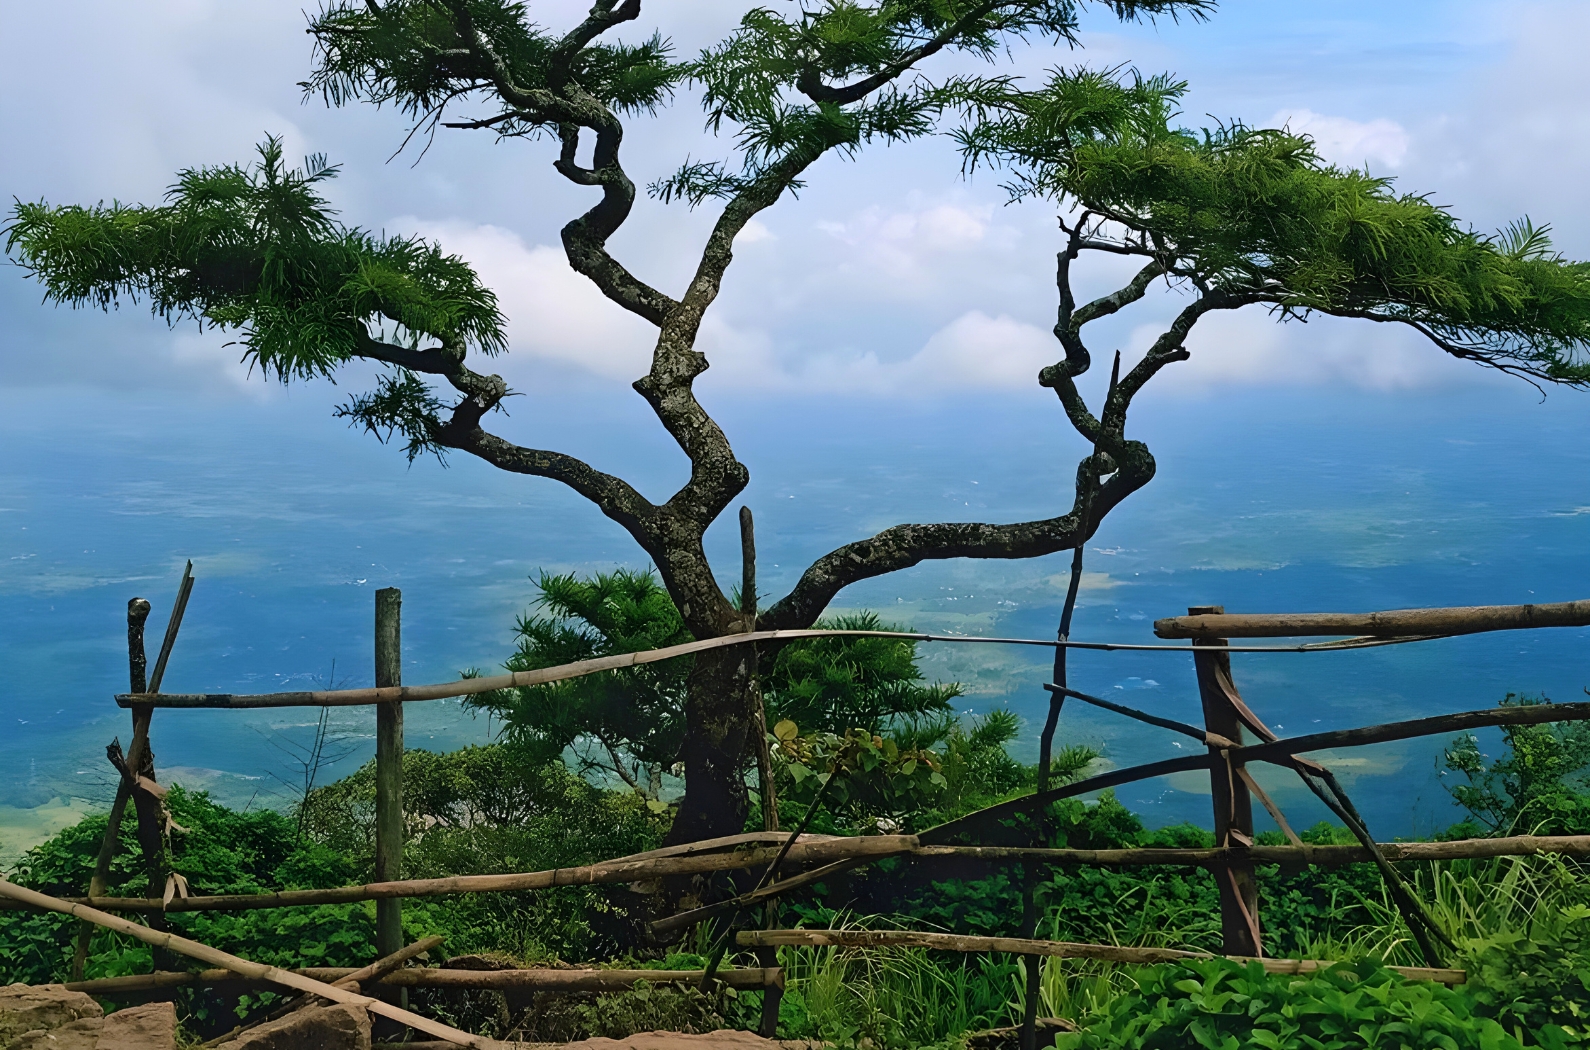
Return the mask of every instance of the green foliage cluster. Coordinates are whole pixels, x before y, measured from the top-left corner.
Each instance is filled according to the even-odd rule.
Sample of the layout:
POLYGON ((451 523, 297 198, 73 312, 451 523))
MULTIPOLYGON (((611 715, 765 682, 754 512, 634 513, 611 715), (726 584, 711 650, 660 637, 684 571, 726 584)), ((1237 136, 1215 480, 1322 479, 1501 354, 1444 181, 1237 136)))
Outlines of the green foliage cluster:
MULTIPOLYGON (((660 799, 664 776, 679 760, 685 732, 685 694, 693 660, 682 658, 581 677, 547 685, 477 694, 468 703, 501 719, 503 737, 538 764, 570 757, 581 772, 613 776, 655 803, 660 799)), ((760 676, 769 722, 793 720, 803 731, 841 735, 856 729, 871 735, 916 724, 936 726, 941 738, 952 733, 951 701, 961 693, 957 684, 926 683, 916 663, 916 643, 901 638, 825 638, 800 640, 780 647, 760 676)), ((589 659, 680 644, 694 640, 671 597, 652 571, 619 570, 586 576, 542 574, 536 579, 538 612, 519 617, 517 649, 504 665, 510 671, 534 670, 589 659)), ((867 631, 899 630, 868 611, 818 622, 820 628, 867 631)))
MULTIPOLYGON (((1445 773, 1461 773, 1464 782, 1447 784, 1448 793, 1470 814, 1471 819, 1495 834, 1590 834, 1590 723, 1575 722, 1501 727, 1505 752, 1489 763, 1472 733, 1456 738, 1443 753, 1445 773)), ((1530 706, 1550 700, 1508 693, 1501 706, 1530 706)))
MULTIPOLYGON (((733 125, 743 164, 738 172, 721 163, 687 163, 672 177, 653 184, 651 192, 664 200, 683 199, 695 204, 741 193, 791 159, 803 165, 831 148, 850 154, 866 143, 904 141, 933 133, 946 110, 978 109, 1007 86, 1009 78, 957 75, 934 81, 921 74, 907 81, 901 75, 940 50, 992 62, 1012 43, 1036 37, 1076 44, 1081 4, 1074 0, 1025 0, 987 3, 974 0, 898 0, 870 5, 840 0, 820 0, 788 12, 764 6, 745 13, 736 32, 682 69, 701 90, 710 129, 733 125)), ((1119 0, 1108 5, 1122 20, 1184 13, 1197 16, 1213 5, 1205 0, 1119 0)))
MULTIPOLYGON (((949 714, 952 701, 963 693, 958 683, 927 683, 917 665, 916 642, 907 639, 829 636, 800 641, 781 647, 761 680, 770 723, 789 719, 801 727, 833 732, 857 729, 877 734, 911 717, 949 714)), ((863 631, 903 631, 900 626, 883 622, 875 612, 866 611, 823 619, 816 624, 817 629, 863 631)))
MULTIPOLYGON (((185 875, 194 894, 249 893, 298 888, 323 888, 349 884, 355 872, 347 857, 327 846, 299 838, 295 823, 285 815, 267 810, 239 812, 214 804, 205 794, 173 787, 165 801, 181 830, 172 834, 171 868, 185 875)), ((175 932, 262 963, 291 966, 360 966, 370 961, 374 948, 373 907, 350 904, 231 913, 215 912, 177 913, 168 918, 175 932)), ((60 915, 0 911, 0 982, 49 983, 67 978, 78 924, 60 915)), ((108 818, 91 815, 23 856, 9 875, 14 882, 57 896, 80 896, 91 877, 108 818)), ((149 972, 152 961, 148 945, 101 929, 94 937, 84 974, 90 979, 149 972)), ((131 820, 126 822, 107 888, 112 896, 145 896, 148 888, 131 820)), ((236 1003, 214 992, 182 992, 184 1009, 201 1020, 231 1016, 236 1003)), ((259 1000, 257 995, 245 998, 243 1008, 259 1000)))
POLYGON ((105 308, 146 297, 155 314, 171 322, 189 318, 240 334, 245 354, 265 372, 283 378, 330 374, 369 343, 368 325, 391 324, 400 340, 414 346, 422 336, 440 339, 462 354, 467 344, 493 354, 506 346, 496 299, 464 261, 419 238, 377 236, 339 223, 321 188, 338 170, 319 155, 308 157, 302 170, 285 167, 279 138, 259 146, 260 163, 184 170, 161 206, 108 205, 51 207, 42 203, 18 203, 6 231, 8 252, 44 286, 50 302, 105 308))
MULTIPOLYGON (((491 744, 440 754, 412 748, 404 753, 404 808, 408 835, 402 863, 407 878, 542 870, 580 865, 657 848, 668 824, 632 792, 603 791, 558 762, 538 763, 508 744, 491 744)), ((426 898, 405 905, 405 923, 424 933, 443 933, 453 953, 505 951, 524 958, 603 958, 637 943, 640 899, 621 888, 561 887, 547 891, 426 898)), ((311 841, 346 857, 357 880, 372 876, 375 785, 373 760, 351 775, 312 792, 306 800, 304 825, 311 841)))
MULTIPOLYGON (((417 0, 389 0, 384 4, 335 2, 326 4, 309 25, 317 47, 315 70, 303 88, 338 106, 359 100, 392 105, 413 118, 437 115, 448 102, 512 83, 514 102, 524 103, 551 89, 580 94, 619 113, 648 113, 667 101, 682 72, 670 59, 671 46, 657 34, 636 45, 593 41, 594 33, 558 38, 530 20, 527 4, 487 0, 448 4, 417 0), (489 42, 491 60, 470 51, 471 36, 489 42)), ((557 121, 538 112, 533 101, 491 125, 503 136, 555 132, 557 121)))
MULTIPOLYGON (((606 770, 655 800, 662 772, 677 763, 685 734, 685 692, 692 660, 676 659, 539 686, 477 694, 468 703, 501 719, 503 736, 541 763, 554 762, 569 751, 584 770, 606 770)), ((532 670, 606 656, 672 646, 693 640, 670 596, 652 572, 621 570, 584 577, 542 573, 537 580, 539 614, 521 616, 516 624, 517 649, 504 665, 509 672, 532 670)))
MULTIPOLYGON (((1523 219, 1493 237, 1475 233, 1425 196, 1395 193, 1389 180, 1324 163, 1307 135, 1234 123, 1196 132, 1177 126, 1177 104, 1188 85, 1172 78, 1079 68, 1054 71, 1044 88, 1009 92, 985 117, 957 135, 970 164, 1006 165, 1013 173, 1012 193, 1056 198, 1109 225, 1127 247, 1169 280, 1187 281, 1219 307, 1264 302, 1288 315, 1315 312, 1410 324, 1455 355, 1553 382, 1590 385, 1590 264, 1568 263, 1550 248, 1548 230, 1523 219)), ((1098 244, 1092 226, 1077 239, 1098 244)))
POLYGON ((1135 975, 1136 989, 1113 1000, 1104 1012, 1089 1019, 1081 1032, 1060 1035, 1057 1050, 1145 1050, 1176 1047, 1202 1047, 1211 1050, 1366 1050, 1383 1047, 1440 1050, 1520 1050, 1522 1044, 1492 1019, 1475 1016, 1472 1002, 1462 993, 1433 982, 1409 981, 1371 962, 1343 963, 1303 976, 1284 978, 1267 975, 1261 964, 1216 959, 1145 968, 1135 975))

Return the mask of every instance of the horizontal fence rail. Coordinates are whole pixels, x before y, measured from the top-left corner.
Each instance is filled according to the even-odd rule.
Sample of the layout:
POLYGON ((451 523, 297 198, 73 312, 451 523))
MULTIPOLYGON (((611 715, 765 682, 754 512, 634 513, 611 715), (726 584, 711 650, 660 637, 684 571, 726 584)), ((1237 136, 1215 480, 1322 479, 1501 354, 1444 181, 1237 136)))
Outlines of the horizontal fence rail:
POLYGON ((1154 622, 1155 634, 1163 638, 1189 638, 1286 637, 1328 635, 1353 635, 1386 638, 1412 636, 1448 636, 1495 631, 1555 627, 1590 627, 1590 599, 1558 603, 1409 609, 1363 613, 1294 613, 1250 614, 1206 613, 1160 619, 1154 622))
POLYGON ((957 835, 1017 815, 1058 800, 1173 773, 1209 768, 1228 759, 1234 767, 1248 762, 1261 761, 1290 766, 1301 753, 1339 747, 1358 746, 1492 726, 1540 724, 1554 722, 1590 720, 1590 702, 1510 706, 1424 718, 1409 721, 1311 734, 1201 755, 1196 754, 1114 770, 1039 793, 1029 794, 1003 802, 920 833, 923 843, 942 844, 957 835))
MULTIPOLYGON (((686 656, 725 647, 766 642, 787 642, 820 637, 874 637, 926 642, 1021 645, 1082 650, 1192 652, 1198 647, 877 631, 808 629, 761 631, 700 640, 650 651, 619 654, 547 668, 426 685, 248 694, 212 693, 186 694, 153 692, 116 694, 116 702, 123 707, 248 709, 252 708, 354 706, 447 699, 504 689, 529 687, 686 656)), ((1224 652, 1320 652, 1429 640, 1451 635, 1535 627, 1590 626, 1590 600, 1554 604, 1407 610, 1358 614, 1230 614, 1177 617, 1155 621, 1155 634, 1169 638, 1256 637, 1310 635, 1359 635, 1338 641, 1290 646, 1222 646, 1224 652)))
MULTIPOLYGON (((63 898, 67 903, 82 904, 105 911, 166 912, 250 910, 388 899, 544 889, 561 886, 627 883, 680 874, 700 874, 765 866, 779 852, 768 847, 730 852, 694 853, 681 857, 634 856, 576 868, 553 869, 541 872, 399 881, 337 888, 171 898, 63 898)), ((1132 848, 1096 850, 1019 847, 924 845, 915 835, 820 837, 794 845, 784 862, 793 866, 864 862, 904 856, 917 860, 1105 866, 1220 866, 1237 853, 1255 863, 1334 866, 1373 861, 1371 851, 1359 845, 1287 845, 1226 848, 1132 848)), ((1521 836, 1429 842, 1380 843, 1380 851, 1390 861, 1438 861, 1552 854, 1590 858, 1590 835, 1572 836, 1521 836)), ((0 901, 0 910, 26 907, 0 901)))
MULTIPOLYGON (((899 930, 818 930, 794 929, 741 931, 736 942, 743 947, 808 946, 831 946, 860 948, 912 947, 975 953, 988 952, 1081 959, 1129 964, 1150 964, 1225 957, 1240 962, 1258 962, 1270 973, 1293 974, 1313 972, 1336 964, 1328 961, 1222 956, 1184 950, 1147 947, 1130 947, 1018 938, 958 935, 899 930)), ((1449 984, 1465 984, 1466 972, 1460 969, 1392 966, 1388 968, 1406 977, 1449 984)))
MULTIPOLYGON (((658 970, 541 968, 490 970, 416 967, 396 970, 367 983, 380 986, 578 992, 623 991, 634 987, 637 982, 656 983, 701 984, 705 970, 658 970)), ((210 969, 194 973, 169 971, 66 983, 66 989, 97 996, 111 997, 176 988, 266 984, 270 983, 226 969, 210 969)), ((785 976, 778 967, 720 969, 712 977, 731 988, 756 989, 782 985, 785 976)), ((347 967, 312 967, 292 969, 291 973, 314 980, 333 983, 361 972, 347 967)))

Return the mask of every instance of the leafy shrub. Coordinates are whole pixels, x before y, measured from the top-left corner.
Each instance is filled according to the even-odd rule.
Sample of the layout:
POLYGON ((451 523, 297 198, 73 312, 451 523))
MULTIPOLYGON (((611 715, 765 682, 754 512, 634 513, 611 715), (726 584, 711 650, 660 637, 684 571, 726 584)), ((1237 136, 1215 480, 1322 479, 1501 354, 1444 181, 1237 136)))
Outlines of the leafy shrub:
POLYGON ((1476 1016, 1472 1002, 1460 992, 1432 982, 1409 981, 1373 962, 1341 963, 1305 976, 1270 976, 1257 961, 1244 965, 1220 958, 1144 968, 1136 973, 1136 989, 1111 1000, 1102 1012, 1088 1019, 1081 1031, 1058 1036, 1057 1050, 1152 1050, 1199 1047, 1222 1050, 1353 1050, 1384 1047, 1402 1050, 1519 1050, 1522 1044, 1493 1019, 1476 1016))
MULTIPOLYGON (((1470 819, 1495 834, 1590 834, 1590 723, 1571 722, 1501 727, 1506 752, 1490 762, 1471 733, 1455 738, 1445 751, 1443 776, 1452 771, 1463 775, 1462 782, 1448 782, 1447 791, 1468 812, 1470 819)), ((1530 706, 1550 702, 1548 698, 1509 693, 1502 701, 1502 706, 1530 706)))
POLYGON ((1496 1019, 1510 1030, 1519 1026, 1533 1032, 1549 1024, 1562 1027, 1564 1042, 1571 1038, 1590 1046, 1590 927, 1590 907, 1580 904, 1538 919, 1528 934, 1515 931, 1498 933, 1467 945, 1465 963, 1470 978, 1465 990, 1475 999, 1477 1013, 1496 1019))

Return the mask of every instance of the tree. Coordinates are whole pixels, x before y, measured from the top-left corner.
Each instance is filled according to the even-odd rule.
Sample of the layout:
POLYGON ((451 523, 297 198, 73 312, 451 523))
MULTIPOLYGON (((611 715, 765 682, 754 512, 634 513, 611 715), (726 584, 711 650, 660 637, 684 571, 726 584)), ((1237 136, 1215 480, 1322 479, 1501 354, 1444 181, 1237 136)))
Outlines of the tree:
MULTIPOLYGON (((477 694, 469 703, 501 718, 505 738, 535 764, 572 754, 582 773, 611 774, 651 801, 659 798, 663 773, 679 764, 684 747, 690 659, 682 659, 601 673, 547 685, 477 694)), ((947 713, 959 686, 924 682, 916 663, 916 644, 908 639, 862 638, 805 639, 782 647, 762 681, 770 721, 788 717, 798 721, 803 730, 837 732, 863 727, 870 734, 897 717, 947 713)), ((589 576, 540 574, 537 583, 542 614, 521 616, 517 626, 518 648, 504 666, 513 671, 537 669, 615 654, 660 648, 693 640, 669 594, 652 573, 620 570, 589 576)), ((837 629, 894 631, 871 612, 818 622, 837 629)))
MULTIPOLYGON (((1180 83, 1075 71, 1027 93, 1003 76, 927 77, 923 65, 943 52, 997 59, 1011 41, 1033 37, 1075 44, 1079 0, 813 0, 787 14, 755 8, 729 38, 689 63, 674 63, 662 38, 611 44, 604 39, 640 14, 640 0, 598 0, 585 21, 559 37, 532 25, 523 6, 499 0, 332 0, 310 23, 319 50, 307 89, 338 105, 361 99, 395 106, 432 131, 457 99, 485 100, 496 112, 447 125, 557 141, 556 171, 601 199, 562 230, 567 259, 614 303, 658 327, 650 371, 634 385, 691 464, 690 479, 662 504, 649 501, 631 484, 561 452, 514 446, 481 426, 509 393, 505 383, 464 363, 471 348, 489 356, 505 348, 496 300, 463 263, 422 240, 379 237, 335 223, 315 187, 336 170, 316 156, 299 172, 283 168, 279 144, 267 143, 259 166, 185 171, 162 207, 16 205, 7 246, 58 303, 101 305, 146 294, 157 314, 239 329, 246 352, 268 375, 329 374, 354 357, 386 363, 392 372, 339 411, 381 435, 401 435, 411 455, 457 449, 505 469, 569 485, 627 530, 653 561, 689 632, 702 639, 758 628, 809 627, 843 587, 935 558, 1031 558, 1082 545, 1112 508, 1153 478, 1153 455, 1123 433, 1131 399, 1162 367, 1186 358, 1185 337, 1204 313, 1261 303, 1289 318, 1314 311, 1412 325, 1449 353, 1543 381, 1585 385, 1590 306, 1583 268, 1550 255, 1543 232, 1526 223, 1495 239, 1474 234, 1422 198, 1393 195, 1385 181, 1322 164, 1305 137, 1235 125, 1200 135, 1171 127, 1180 83), (970 163, 1007 165, 1017 193, 1054 197, 1070 209, 1059 266, 1061 361, 1040 374, 1086 443, 1070 508, 1040 521, 900 524, 819 557, 784 598, 750 616, 721 592, 702 547, 703 532, 745 487, 750 473, 692 389, 708 362, 694 344, 747 222, 797 187, 819 157, 931 134, 953 113, 966 114, 962 138, 970 163), (625 119, 650 113, 686 80, 700 87, 710 128, 733 130, 739 164, 690 163, 649 189, 661 201, 723 202, 687 287, 677 299, 633 275, 605 247, 633 209, 636 191, 620 160, 625 119), (1113 384, 1097 416, 1074 384, 1091 364, 1082 329, 1140 300, 1161 277, 1193 297, 1139 362, 1113 384), (1125 288, 1079 307, 1071 290, 1070 266, 1084 250, 1142 257, 1144 266, 1125 288)), ((696 658, 689 676, 683 749, 687 794, 672 835, 676 842, 739 829, 748 803, 741 778, 754 712, 749 654, 728 648, 696 658)), ((1104 5, 1121 18, 1204 14, 1211 0, 1114 0, 1104 5)))
MULTIPOLYGON (((1446 790, 1471 818, 1495 834, 1590 834, 1590 725, 1577 722, 1502 727, 1503 755, 1489 762, 1473 733, 1454 738, 1443 753, 1443 777, 1449 772, 1461 773, 1465 781, 1446 783, 1446 790)), ((1524 706, 1551 702, 1546 699, 1508 693, 1501 706, 1524 706)))

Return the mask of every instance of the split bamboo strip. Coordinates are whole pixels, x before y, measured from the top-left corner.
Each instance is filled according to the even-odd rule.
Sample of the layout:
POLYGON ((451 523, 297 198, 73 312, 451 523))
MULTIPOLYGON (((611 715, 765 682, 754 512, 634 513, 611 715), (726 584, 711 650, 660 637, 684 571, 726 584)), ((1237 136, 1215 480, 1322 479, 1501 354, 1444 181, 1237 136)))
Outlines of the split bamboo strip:
MULTIPOLYGON (((1025 645, 1052 648, 1073 648, 1100 651, 1147 651, 1192 652, 1195 647, 916 633, 881 631, 808 629, 751 632, 700 640, 660 649, 616 655, 540 669, 419 686, 398 686, 344 690, 298 691, 258 694, 166 694, 136 693, 116 694, 115 700, 121 707, 204 708, 241 709, 291 707, 364 706, 390 702, 414 702, 461 697, 495 690, 543 685, 591 674, 652 663, 725 647, 769 641, 791 641, 821 637, 874 637, 930 642, 1025 645)), ((1321 652, 1425 640, 1439 636, 1423 635, 1407 637, 1366 637, 1294 646, 1228 647, 1227 652, 1321 652)))
MULTIPOLYGON (((705 971, 586 969, 550 969, 475 970, 417 967, 393 971, 368 983, 391 987, 424 987, 543 991, 550 992, 617 991, 630 989, 637 982, 699 984, 705 971)), ((104 998, 114 998, 179 987, 202 987, 261 984, 265 981, 226 969, 211 969, 193 973, 162 973, 127 976, 69 983, 65 988, 104 998)), ((736 989, 757 989, 784 984, 780 967, 753 968, 719 970, 714 979, 736 989)), ((291 973, 313 980, 337 984, 360 974, 352 968, 312 967, 293 969, 291 973)))
MULTIPOLYGON (((684 971, 615 969, 571 970, 543 968, 481 971, 428 968, 415 968, 394 972, 379 983, 386 986, 568 992, 624 991, 642 981, 652 983, 701 984, 705 970, 684 971)), ((760 989, 771 986, 782 987, 784 978, 780 967, 718 970, 713 979, 736 989, 760 989)))
POLYGON ((1228 638, 1345 635, 1377 637, 1424 636, 1447 636, 1493 631, 1553 627, 1580 627, 1590 625, 1590 599, 1559 603, 1410 609, 1362 613, 1197 614, 1155 620, 1155 634, 1163 638, 1228 638))
MULTIPOLYGON (((834 946, 860 948, 914 947, 963 952, 1005 952, 1015 954, 1085 959, 1130 964, 1151 964, 1214 958, 1212 954, 1161 948, 1129 947, 1001 937, 971 936, 896 930, 770 930, 739 932, 736 942, 745 947, 780 946, 834 946)), ((1268 972, 1286 974, 1305 973, 1335 965, 1328 961, 1279 959, 1224 956, 1239 962, 1259 961, 1268 972)), ((1387 967, 1411 979, 1435 981, 1446 984, 1460 984, 1466 981, 1465 970, 1423 967, 1387 967)))
MULTIPOLYGON (((664 877, 759 867, 768 864, 780 850, 764 847, 725 853, 703 853, 641 859, 622 858, 586 866, 527 873, 465 876, 387 882, 336 888, 173 898, 168 902, 152 898, 66 899, 70 902, 113 911, 174 912, 242 910, 485 892, 511 892, 568 886, 635 882, 664 877)), ((876 859, 908 853, 918 845, 915 835, 828 837, 800 841, 790 848, 786 863, 824 865, 836 860, 876 859)))
POLYGON ((189 939, 158 931, 82 905, 74 905, 0 879, 0 895, 40 909, 66 914, 129 935, 154 947, 168 950, 257 979, 314 994, 338 1003, 357 1006, 425 1033, 465 1046, 487 1049, 496 1046, 496 1042, 464 1032, 421 1015, 278 968, 252 962, 189 939))
MULTIPOLYGON (((250 695, 220 694, 118 694, 115 699, 120 706, 147 705, 158 707, 243 709, 300 706, 359 706, 390 702, 411 702, 450 698, 504 689, 542 685, 591 674, 641 665, 731 646, 764 641, 787 641, 834 635, 874 636, 932 640, 933 636, 887 632, 813 630, 758 631, 705 639, 654 650, 619 654, 552 667, 430 685, 314 691, 300 691, 250 695)), ((1023 644, 1018 639, 958 639, 1023 644)))

